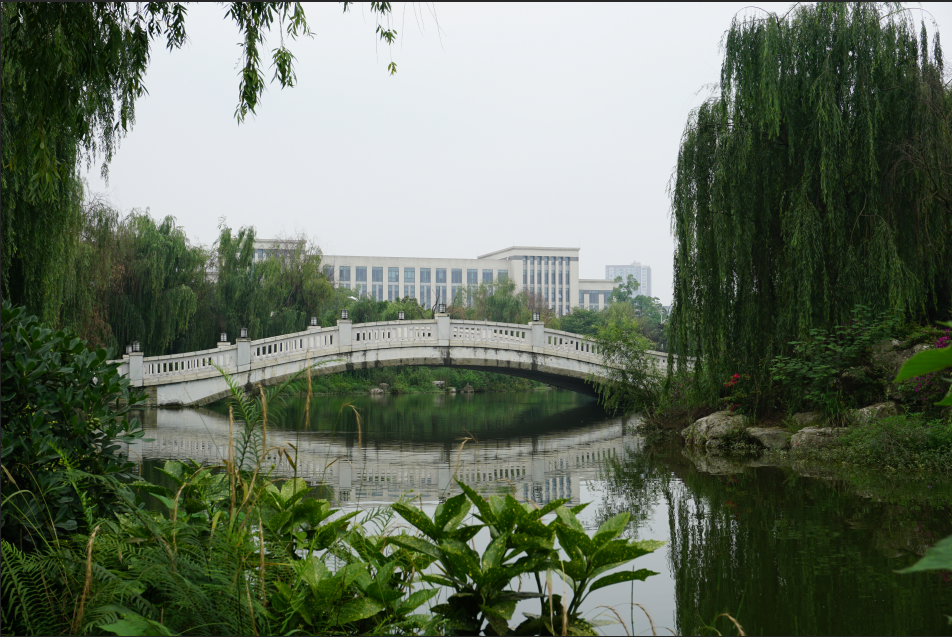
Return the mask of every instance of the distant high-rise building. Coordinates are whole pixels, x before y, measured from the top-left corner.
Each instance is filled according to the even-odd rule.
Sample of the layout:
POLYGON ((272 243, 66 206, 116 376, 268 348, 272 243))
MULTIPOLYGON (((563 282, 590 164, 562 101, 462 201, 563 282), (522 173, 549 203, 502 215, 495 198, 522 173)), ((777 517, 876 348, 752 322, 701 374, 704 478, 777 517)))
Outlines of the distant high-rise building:
POLYGON ((607 265, 605 269, 606 274, 605 279, 612 280, 621 275, 623 281, 626 281, 628 275, 633 275, 640 285, 637 294, 652 297, 651 268, 649 265, 644 265, 639 262, 635 261, 629 265, 607 265))

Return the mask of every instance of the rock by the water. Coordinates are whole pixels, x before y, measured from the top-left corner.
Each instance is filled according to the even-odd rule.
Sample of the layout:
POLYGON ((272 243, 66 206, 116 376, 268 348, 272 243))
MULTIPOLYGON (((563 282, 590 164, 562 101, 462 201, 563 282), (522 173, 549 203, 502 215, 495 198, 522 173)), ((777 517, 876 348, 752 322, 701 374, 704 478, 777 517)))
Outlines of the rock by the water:
POLYGON ((379 385, 379 389, 383 392, 385 392, 389 391, 390 387, 387 383, 380 383, 379 385))
POLYGON ((803 412, 792 415, 793 420, 801 427, 807 426, 818 423, 822 421, 822 416, 816 412, 803 412))
POLYGON ((463 387, 462 392, 463 393, 474 393, 474 388, 468 383, 463 387))
POLYGON ((436 381, 432 381, 432 384, 437 387, 442 388, 440 389, 445 388, 445 381, 442 381, 438 380, 436 381))
POLYGON ((452 386, 448 388, 447 391, 451 393, 456 393, 457 391, 456 387, 452 387, 452 386))
POLYGON ((781 429, 751 427, 746 429, 747 434, 759 442, 765 447, 769 449, 786 449, 790 447, 791 433, 781 429))
POLYGON ((726 438, 732 438, 743 434, 748 419, 744 416, 728 411, 719 411, 696 421, 681 432, 688 445, 704 445, 710 447, 720 446, 726 438))
POLYGON ((858 423, 862 424, 889 416, 897 415, 898 411, 895 403, 888 400, 887 402, 879 403, 859 409, 853 411, 854 420, 858 423))
POLYGON ((899 340, 891 339, 880 343, 872 348, 872 363, 886 369, 887 376, 895 376, 904 363, 917 353, 929 348, 928 344, 923 343, 904 349, 900 349, 903 345, 899 340))
POLYGON ((379 388, 371 388, 369 392, 372 395, 381 395, 385 393, 384 390, 383 390, 378 387, 379 388))
POLYGON ((847 430, 844 428, 837 428, 827 427, 823 428, 815 427, 808 427, 802 429, 791 437, 790 442, 792 450, 805 449, 813 449, 820 448, 829 444, 837 437, 847 430))

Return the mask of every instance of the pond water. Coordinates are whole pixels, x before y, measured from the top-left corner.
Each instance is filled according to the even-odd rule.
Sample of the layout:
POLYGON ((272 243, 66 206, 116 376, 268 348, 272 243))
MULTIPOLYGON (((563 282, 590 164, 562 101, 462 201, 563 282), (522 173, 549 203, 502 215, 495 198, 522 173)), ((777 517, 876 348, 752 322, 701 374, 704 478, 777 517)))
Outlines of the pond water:
MULTIPOLYGON (((431 513, 440 499, 460 493, 454 475, 484 494, 505 493, 541 504, 558 497, 591 504, 580 517, 591 530, 621 510, 632 514, 628 537, 668 541, 663 548, 632 563, 659 573, 645 581, 605 588, 588 598, 590 618, 612 606, 633 634, 653 634, 642 605, 653 620, 658 634, 737 634, 725 612, 737 619, 747 634, 952 634, 952 578, 947 571, 898 576, 894 571, 912 564, 933 542, 952 533, 952 484, 927 478, 858 471, 837 474, 810 466, 764 466, 758 462, 689 456, 683 449, 650 447, 635 433, 637 421, 610 417, 591 399, 562 390, 501 394, 445 394, 315 397, 306 423, 303 401, 291 401, 283 411, 270 410, 267 445, 286 448, 296 459, 297 473, 345 508, 370 507, 409 496, 431 513)), ((212 464, 227 454, 229 426, 226 410, 149 410, 139 414, 152 441, 135 445, 145 478, 161 481, 157 469, 165 459, 191 459, 212 464)), ((271 453, 274 475, 291 476, 295 471, 283 454, 271 453)), ((537 602, 523 602, 517 611, 539 612, 537 602)), ((620 625, 602 627, 605 634, 626 634, 620 625)))

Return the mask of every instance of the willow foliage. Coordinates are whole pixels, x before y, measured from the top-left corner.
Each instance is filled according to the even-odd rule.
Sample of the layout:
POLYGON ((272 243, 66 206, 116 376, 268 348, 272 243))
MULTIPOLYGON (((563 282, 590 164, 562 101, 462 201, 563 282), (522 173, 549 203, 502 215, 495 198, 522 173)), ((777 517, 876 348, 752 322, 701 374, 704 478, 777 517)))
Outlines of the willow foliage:
POLYGON ((952 163, 949 159, 951 96, 943 81, 943 61, 938 35, 930 45, 924 27, 919 34, 906 11, 874 4, 823 4, 793 8, 786 15, 736 18, 725 36, 719 93, 692 113, 685 131, 670 188, 676 243, 672 350, 702 357, 696 373, 703 391, 712 394, 731 373, 743 371, 764 380, 768 361, 812 328, 846 323, 855 304, 920 320, 945 315, 952 304, 952 163))

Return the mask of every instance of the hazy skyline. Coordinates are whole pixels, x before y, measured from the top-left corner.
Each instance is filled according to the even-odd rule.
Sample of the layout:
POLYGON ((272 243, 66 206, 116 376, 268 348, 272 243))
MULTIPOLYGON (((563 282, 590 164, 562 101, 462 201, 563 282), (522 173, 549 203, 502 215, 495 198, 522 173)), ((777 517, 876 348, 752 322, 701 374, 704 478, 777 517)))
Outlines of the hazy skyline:
MULTIPOLYGON (((554 5, 434 5, 440 33, 431 6, 394 4, 393 25, 399 36, 391 51, 378 41, 369 9, 357 4, 345 15, 339 5, 304 5, 315 38, 289 43, 296 57, 297 87, 283 90, 270 84, 255 115, 239 126, 233 117, 238 91, 239 33, 220 5, 191 5, 186 23, 190 43, 171 54, 157 41, 145 82, 150 94, 138 102, 136 123, 111 162, 108 187, 100 180, 98 163, 87 175, 91 193, 103 193, 123 212, 148 208, 154 218, 172 215, 195 243, 213 244, 221 217, 234 229, 253 224, 262 238, 301 232, 316 240, 325 253, 381 256, 472 257, 514 245, 581 247, 581 277, 603 278, 606 265, 639 262, 652 266, 654 296, 671 303, 673 245, 667 189, 689 112, 709 96, 721 66, 720 40, 736 14, 750 4, 554 5), (386 73, 391 54, 399 69, 395 76, 386 73)), ((952 24, 951 5, 924 2, 912 15, 943 25, 952 24)), ((784 14, 792 4, 773 2, 757 6, 784 14)), ((268 61, 277 40, 276 31, 263 50, 268 61)))

